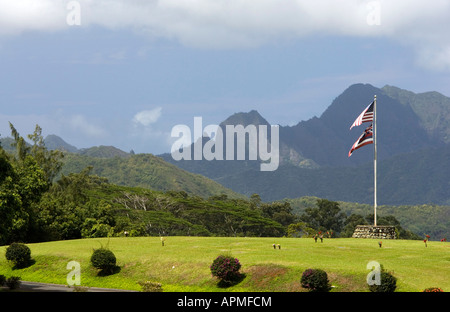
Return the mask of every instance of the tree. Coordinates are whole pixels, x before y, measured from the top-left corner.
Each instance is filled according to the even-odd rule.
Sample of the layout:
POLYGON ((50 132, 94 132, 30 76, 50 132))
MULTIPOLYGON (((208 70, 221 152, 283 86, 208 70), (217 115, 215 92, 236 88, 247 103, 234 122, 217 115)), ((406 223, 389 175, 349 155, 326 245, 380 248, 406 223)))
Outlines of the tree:
POLYGON ((32 140, 33 144, 30 150, 30 154, 33 156, 37 163, 43 170, 46 178, 49 183, 50 184, 61 169, 63 164, 62 160, 64 155, 61 151, 57 150, 49 150, 45 147, 44 140, 42 136, 42 130, 39 125, 36 125, 35 130, 33 134, 28 135, 28 138, 32 140))
POLYGON ((13 173, 13 169, 8 156, 1 146, 0 144, 0 184, 7 178, 5 177, 11 176, 13 173))
MULTIPOLYGON (((418 240, 422 239, 420 236, 408 230, 403 229, 400 224, 400 220, 399 222, 393 215, 388 215, 386 216, 382 216, 378 217, 377 221, 377 225, 390 226, 394 226, 396 231, 396 235, 401 239, 409 239, 418 240)), ((374 214, 370 214, 366 216, 366 220, 373 220, 374 214)))
MULTIPOLYGON (((111 207, 102 201, 93 205, 87 191, 107 181, 105 179, 95 176, 89 176, 93 167, 88 167, 79 173, 72 173, 67 176, 63 176, 45 193, 36 210, 39 222, 39 232, 36 236, 40 240, 49 240, 72 239, 81 238, 83 228, 89 234, 93 227, 87 229, 89 223, 85 221, 89 218, 99 219, 97 221, 103 233, 104 224, 109 226, 113 226, 115 221, 111 213, 111 207)), ((96 232, 95 228, 92 233, 96 232)))
POLYGON ((308 226, 305 222, 299 222, 294 224, 290 224, 288 227, 287 236, 290 237, 312 237, 317 231, 309 227, 308 226))
POLYGON ((10 126, 14 140, 13 146, 17 147, 15 156, 8 156, 1 148, 0 155, 0 166, 3 169, 0 175, 0 220, 1 218, 0 242, 8 244, 13 241, 25 241, 29 239, 35 222, 34 205, 39 202, 43 193, 48 189, 49 185, 42 168, 38 165, 35 159, 30 153, 30 149, 23 138, 19 134, 10 122, 10 126))
POLYGON ((262 201, 260 195, 255 193, 250 196, 250 207, 253 209, 259 208, 261 204, 262 201))
POLYGON ((19 209, 21 204, 20 197, 15 186, 13 182, 14 176, 14 171, 8 156, 0 145, 0 245, 8 244, 9 240, 9 230, 12 224, 13 216, 15 210, 19 209))
POLYGON ((361 215, 357 214, 353 214, 346 218, 346 219, 344 223, 344 227, 341 233, 340 234, 341 237, 351 237, 357 225, 364 225, 368 224, 367 220, 361 215))
POLYGON ((20 136, 18 132, 15 128, 12 123, 9 123, 11 131, 14 141, 12 145, 14 147, 16 147, 16 154, 17 160, 21 161, 25 159, 25 156, 29 153, 29 149, 30 149, 27 145, 23 137, 20 136))
POLYGON ((319 231, 323 231, 332 230, 337 233, 340 233, 345 219, 345 214, 340 210, 338 202, 330 201, 326 199, 318 199, 316 203, 317 207, 311 208, 306 208, 304 214, 299 218, 303 221, 309 224, 309 226, 319 231))
POLYGON ((8 244, 13 241, 24 241, 28 239, 34 220, 35 222, 33 207, 40 199, 42 194, 48 187, 41 169, 37 166, 32 157, 26 156, 21 162, 10 164, 5 163, 5 159, 1 156, 3 165, 7 167, 7 173, 0 183, 0 243, 8 244))
POLYGON ((23 161, 15 165, 16 178, 15 182, 18 193, 21 199, 21 207, 15 211, 15 218, 11 230, 12 239, 15 241, 28 241, 33 236, 32 233, 36 223, 35 207, 40 200, 45 191, 47 191, 49 186, 42 169, 37 164, 33 157, 27 155, 23 161))
POLYGON ((33 134, 28 136, 33 142, 31 148, 11 123, 9 123, 14 141, 13 145, 16 149, 16 154, 9 156, 1 149, 0 152, 0 195, 0 243, 8 244, 14 241, 28 241, 33 240, 39 229, 38 205, 44 193, 50 188, 53 179, 62 167, 62 153, 58 152, 50 152, 45 147, 41 133, 41 128, 37 125, 33 134))
MULTIPOLYGON (((14 173, 12 167, 8 161, 0 155, 0 165, 6 169, 3 176, 4 177, 0 176, 0 245, 9 244, 12 238, 12 234, 11 230, 13 226, 14 222, 16 218, 16 214, 20 209, 22 205, 21 198, 17 186, 14 182, 14 173)), ((1 154, 3 150, 0 150, 1 154)))

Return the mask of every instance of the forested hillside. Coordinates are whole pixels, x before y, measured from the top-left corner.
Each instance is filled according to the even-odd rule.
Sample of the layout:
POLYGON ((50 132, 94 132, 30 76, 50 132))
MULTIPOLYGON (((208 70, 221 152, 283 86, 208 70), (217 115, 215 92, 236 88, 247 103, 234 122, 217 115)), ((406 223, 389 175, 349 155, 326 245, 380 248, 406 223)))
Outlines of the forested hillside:
MULTIPOLYGON (((124 231, 140 235, 245 235, 254 236, 289 235, 298 230, 303 234, 321 230, 332 230, 339 235, 349 235, 357 222, 370 224, 373 199, 373 152, 371 148, 362 148, 349 159, 346 154, 353 141, 349 125, 364 107, 361 102, 375 93, 379 93, 381 123, 378 169, 378 200, 381 222, 398 226, 402 238, 413 238, 427 234, 438 240, 449 235, 450 221, 450 146, 448 142, 448 98, 434 92, 418 94, 388 86, 381 89, 368 85, 357 84, 348 88, 321 116, 291 127, 281 127, 280 138, 281 164, 276 171, 260 172, 259 161, 174 161, 170 154, 160 155, 127 153, 113 146, 99 146, 80 150, 54 135, 43 138, 39 127, 24 140, 11 124, 11 137, 0 137, 0 237, 3 241, 60 239, 112 235, 122 235, 124 231), (337 211, 336 217, 339 222, 332 224, 321 224, 312 219, 312 212, 337 211), (344 160, 355 164, 342 166, 344 160)), ((248 113, 236 113, 225 120, 220 126, 238 124, 270 125, 256 110, 248 113)))
MULTIPOLYGON (((330 167, 314 169, 307 169, 289 165, 282 165, 274 172, 262 172, 257 169, 251 169, 221 176, 211 177, 225 186, 248 195, 255 193, 261 194, 262 199, 268 201, 307 196, 314 196, 339 201, 359 202, 369 204, 373 204, 373 163, 369 163, 356 167, 330 167)), ((380 204, 399 205, 433 204, 450 205, 450 182, 449 178, 450 168, 450 146, 444 146, 396 156, 378 163, 378 199, 380 204)))
POLYGON ((148 188, 160 191, 183 191, 191 195, 206 197, 223 194, 236 198, 245 198, 242 194, 233 191, 210 179, 198 174, 194 174, 183 170, 151 154, 143 154, 129 155, 126 157, 95 157, 84 155, 67 153, 65 158, 61 173, 65 175, 81 172, 85 167, 92 166, 92 174, 108 178, 109 182, 117 185, 148 188))
MULTIPOLYGON (((0 147, 0 215, 0 244, 8 244, 15 241, 31 242, 89 237, 160 235, 243 236, 312 236, 320 232, 328 232, 330 237, 350 237, 356 225, 370 223, 371 215, 366 213, 343 212, 339 203, 325 199, 315 199, 315 204, 301 211, 296 211, 288 200, 271 202, 264 202, 258 194, 253 194, 248 198, 231 197, 222 193, 204 197, 181 190, 170 190, 160 191, 150 188, 123 186, 110 183, 107 178, 93 174, 92 163, 80 171, 59 175, 65 154, 57 150, 51 151, 46 149, 41 134, 41 129, 37 126, 35 133, 28 136, 34 144, 27 145, 11 124, 14 140, 15 153, 8 153, 0 147)), ((421 237, 402 226, 396 217, 391 215, 380 220, 397 227, 399 238, 410 238, 417 239, 421 237)), ((111 158, 113 168, 121 167, 117 161, 124 158, 111 158)), ((174 166, 168 166, 177 171, 183 172, 174 166)), ((86 160, 92 158, 77 155, 86 160)), ((141 159, 132 156, 125 159, 141 159)), ((163 161, 154 156, 155 161, 163 161)), ((109 158, 102 158, 103 162, 109 158)))

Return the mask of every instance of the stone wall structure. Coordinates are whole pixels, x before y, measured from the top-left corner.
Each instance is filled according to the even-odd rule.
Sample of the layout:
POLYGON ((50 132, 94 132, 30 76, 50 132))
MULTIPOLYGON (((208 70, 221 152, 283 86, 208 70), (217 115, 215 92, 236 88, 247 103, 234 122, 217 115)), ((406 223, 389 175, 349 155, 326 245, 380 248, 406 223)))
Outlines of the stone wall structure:
POLYGON ((355 230, 352 236, 354 238, 365 238, 386 239, 395 239, 396 237, 395 227, 393 226, 380 226, 362 225, 358 225, 355 229, 355 230))

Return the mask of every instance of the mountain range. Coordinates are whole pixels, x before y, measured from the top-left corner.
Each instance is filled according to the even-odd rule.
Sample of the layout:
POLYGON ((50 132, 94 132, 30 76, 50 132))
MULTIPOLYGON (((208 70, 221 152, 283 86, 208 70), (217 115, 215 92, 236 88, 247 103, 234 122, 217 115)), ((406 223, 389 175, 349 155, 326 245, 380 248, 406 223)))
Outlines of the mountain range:
MULTIPOLYGON (((169 153, 159 156, 164 159, 188 171, 204 175, 235 191, 248 195, 255 193, 260 194, 261 198, 268 201, 307 196, 315 196, 332 200, 366 203, 373 203, 373 147, 365 147, 358 150, 348 157, 348 151, 366 127, 362 126, 349 129, 354 120, 377 95, 377 155, 378 160, 377 179, 378 203, 394 205, 435 203, 433 204, 450 204, 450 162, 450 98, 436 92, 428 92, 418 94, 392 86, 377 88, 369 84, 354 84, 336 98, 320 117, 315 117, 292 126, 280 126, 280 167, 274 172, 260 172, 259 161, 231 161, 183 160, 175 161, 169 153)), ((228 125, 266 125, 270 123, 256 111, 235 113, 221 123, 221 127, 228 125)))
MULTIPOLYGON (((94 166, 93 173, 107 177, 110 181, 121 185, 149 187, 158 190, 183 190, 189 193, 204 196, 223 193, 233 197, 258 193, 265 202, 307 196, 314 196, 331 200, 373 204, 373 145, 361 148, 348 157, 348 151, 367 125, 349 129, 354 120, 377 95, 378 203, 383 205, 408 205, 429 204, 450 205, 450 98, 437 92, 415 93, 392 86, 377 88, 369 84, 358 83, 350 86, 334 99, 331 104, 321 115, 291 126, 279 126, 280 165, 276 171, 260 172, 260 161, 242 160, 174 160, 170 153, 159 155, 127 153, 113 146, 101 146, 79 149, 55 135, 45 137, 45 144, 50 149, 60 149, 68 152, 62 174, 79 171, 87 165, 94 166)), ((232 114, 219 125, 224 129, 228 125, 269 125, 271 124, 255 110, 232 114)), ((8 149, 10 138, 2 138, 2 147, 8 149)))

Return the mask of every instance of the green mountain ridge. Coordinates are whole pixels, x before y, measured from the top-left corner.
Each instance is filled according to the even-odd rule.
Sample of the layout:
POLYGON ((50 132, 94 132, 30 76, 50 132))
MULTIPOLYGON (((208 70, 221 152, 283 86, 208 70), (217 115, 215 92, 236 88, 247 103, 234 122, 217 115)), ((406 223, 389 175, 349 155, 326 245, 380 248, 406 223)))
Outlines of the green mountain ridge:
MULTIPOLYGON (((105 146, 103 145, 80 149, 68 143, 58 136, 53 134, 45 136, 44 142, 45 146, 50 150, 59 150, 64 152, 95 157, 105 158, 120 157, 127 157, 131 155, 131 154, 119 149, 119 148, 112 146, 105 146)), ((15 151, 15 148, 11 146, 14 141, 11 137, 0 138, 0 144, 6 151, 13 152, 15 151)), ((28 142, 25 143, 29 146, 31 145, 28 142)))
MULTIPOLYGON (((283 165, 273 172, 261 172, 256 169, 251 169, 214 178, 218 183, 247 195, 254 193, 260 194, 262 199, 268 201, 307 196, 315 196, 332 200, 365 203, 373 203, 373 163, 369 163, 356 167, 330 167, 314 169, 301 168, 291 165, 283 165)), ((448 176, 450 169, 450 145, 442 148, 429 149, 407 154, 398 155, 378 163, 377 177, 378 193, 378 200, 380 204, 400 205, 431 204, 450 205, 450 183, 448 176), (429 166, 435 162, 440 165, 429 166)))
MULTIPOLYGON (((107 178, 111 183, 123 186, 140 187, 148 188, 158 191, 184 191, 190 195, 195 195, 203 197, 208 197, 216 195, 224 194, 231 198, 245 198, 245 195, 235 192, 204 176, 186 171, 166 162, 162 159, 151 154, 135 154, 125 152, 113 146, 96 146, 88 148, 79 149, 55 135, 49 135, 44 140, 45 146, 51 149, 57 149, 65 152, 64 165, 60 173, 56 178, 73 173, 79 173, 88 166, 92 166, 92 173, 99 176, 107 178)), ((11 152, 15 151, 11 145, 14 141, 11 137, 1 138, 0 142, 5 150, 11 152)))
MULTIPOLYGON (((379 109, 378 141, 378 156, 379 168, 378 173, 379 203, 393 205, 436 204, 445 205, 450 204, 448 150, 445 134, 450 128, 437 122, 449 109, 450 99, 436 92, 429 92, 418 94, 392 86, 385 86, 381 90, 368 84, 356 84, 351 86, 335 99, 322 115, 289 127, 280 126, 280 167, 274 172, 259 172, 259 161, 184 161, 174 161, 170 154, 157 155, 164 160, 188 172, 209 178, 235 193, 248 196, 254 193, 260 194, 263 200, 269 201, 306 196, 317 196, 334 200, 365 203, 371 203, 373 190, 373 152, 371 146, 360 149, 348 159, 347 151, 360 132, 356 130, 349 131, 349 126, 364 107, 377 94, 379 109), (429 113, 424 107, 429 100, 432 108, 429 113)), ((159 190, 172 188, 178 190, 186 188, 189 193, 213 194, 193 185, 201 185, 197 177, 170 179, 167 175, 176 175, 175 166, 170 170, 163 169, 160 173, 149 165, 136 159, 154 156, 135 156, 112 146, 98 146, 80 150, 56 136, 48 136, 45 140, 46 146, 59 146, 66 151, 70 149, 74 151, 66 163, 66 168, 76 168, 79 172, 83 165, 93 164, 95 173, 109 178, 112 183, 154 188, 159 190), (78 158, 72 155, 84 156, 88 158, 78 158), (190 184, 189 179, 197 182, 190 184), (123 160, 111 160, 117 157, 123 160)), ((233 114, 222 122, 220 126, 241 124, 270 125, 255 109, 246 113, 242 112, 233 114)), ((4 148, 8 149, 10 138, 2 138, 4 148)), ((162 168, 164 162, 151 161, 162 168)), ((206 187, 213 184, 208 181, 206 187)))
POLYGON ((52 134, 49 135, 48 134, 44 140, 44 142, 45 146, 50 150, 57 150, 66 151, 72 153, 76 153, 79 151, 78 148, 66 142, 60 137, 56 135, 52 134))
MULTIPOLYGON (((248 195, 258 192, 263 200, 276 200, 306 196, 316 196, 333 200, 367 203, 373 202, 373 145, 358 150, 349 158, 348 151, 365 127, 363 126, 348 130, 354 120, 377 94, 378 181, 379 194, 378 199, 381 204, 400 205, 425 204, 430 203, 446 205, 450 203, 449 181, 450 169, 448 160, 449 146, 442 135, 450 128, 443 125, 434 128, 426 127, 422 120, 427 118, 417 103, 425 104, 427 99, 435 99, 434 114, 439 115, 445 114, 450 99, 435 92, 417 94, 397 88, 386 86, 380 89, 368 84, 356 84, 351 86, 335 99, 320 117, 315 117, 292 126, 280 126, 280 166, 275 172, 259 172, 259 161, 190 161, 186 160, 174 161, 170 154, 159 155, 164 159, 188 171, 204 175, 238 192, 248 195), (410 100, 406 101, 406 97, 403 93, 407 94, 410 100)), ((237 113, 228 118, 224 124, 240 123, 244 126, 250 122, 267 123, 255 110, 248 113, 237 113)))
POLYGON ((416 94, 410 91, 387 85, 381 89, 388 95, 399 100, 402 104, 410 106, 420 119, 420 123, 429 134, 431 136, 446 143, 450 143, 450 99, 435 91, 416 94))
MULTIPOLYGON (((253 194, 259 194, 264 204, 282 207, 286 202, 290 204, 295 214, 300 215, 306 208, 315 206, 318 197, 338 202, 345 215, 357 214, 371 217, 373 197, 373 169, 371 148, 362 149, 356 154, 366 158, 359 163, 345 166, 338 160, 330 163, 325 161, 343 149, 344 136, 350 136, 347 123, 344 130, 342 119, 348 119, 350 109, 356 116, 361 109, 360 103, 350 103, 354 96, 359 102, 373 93, 379 93, 381 102, 386 105, 381 115, 386 119, 381 124, 385 129, 381 131, 382 147, 388 155, 379 160, 378 191, 379 217, 393 216, 400 222, 402 227, 419 235, 431 234, 434 241, 448 236, 450 225, 450 162, 450 144, 446 144, 446 118, 442 119, 440 114, 447 108, 445 97, 433 92, 423 94, 417 99, 414 94, 388 85, 382 90, 369 85, 358 84, 350 87, 320 116, 290 127, 281 127, 280 144, 284 160, 276 171, 260 172, 258 161, 173 161, 170 154, 160 155, 127 153, 113 146, 99 146, 83 149, 76 148, 55 135, 48 136, 44 142, 49 149, 60 149, 65 151, 64 165, 57 179, 63 175, 69 178, 91 166, 91 174, 108 179, 99 190, 91 186, 92 209, 112 207, 122 214, 121 227, 132 213, 140 225, 133 229, 138 233, 182 233, 186 230, 196 234, 241 235, 263 233, 270 236, 281 231, 280 225, 253 211, 253 194), (437 99, 430 114, 421 113, 429 95, 437 99), (153 211, 129 211, 131 203, 139 206, 142 199, 153 211), (308 167, 298 164, 309 161, 308 167), (314 154, 321 151, 321 157, 317 158, 314 154), (314 145, 308 151, 308 142, 314 145), (395 137, 388 134, 395 131, 395 137)), ((248 113, 236 113, 225 120, 220 126, 237 124, 270 125, 256 110, 248 113)), ((10 138, 1 138, 1 145, 7 150, 12 151, 10 138)), ((58 203, 48 200, 49 208, 61 209, 58 203)), ((80 220, 88 231, 90 220, 80 220)), ((77 212, 79 207, 73 205, 69 207, 77 212)), ((90 230, 97 229, 95 223, 90 230)))
POLYGON ((80 172, 88 166, 92 166, 92 173, 99 176, 107 178, 110 183, 124 186, 148 188, 158 191, 184 191, 189 194, 198 196, 207 197, 215 195, 224 194, 232 198, 242 198, 245 196, 235 192, 204 176, 185 171, 151 154, 143 154, 129 155, 126 157, 96 157, 71 153, 65 156, 64 163, 61 174, 67 175, 72 172, 76 173, 80 172))
MULTIPOLYGON (((256 193, 266 202, 290 199, 294 200, 314 196, 344 203, 370 206, 373 201, 373 148, 362 148, 349 159, 346 153, 362 128, 350 131, 349 126, 370 100, 377 94, 380 113, 379 141, 378 184, 378 205, 392 207, 402 207, 399 211, 417 210, 423 204, 432 220, 442 220, 421 225, 420 229, 440 228, 448 223, 450 207, 450 181, 448 177, 450 173, 450 145, 446 143, 448 113, 445 117, 450 99, 436 92, 428 92, 419 94, 389 86, 379 89, 367 84, 357 84, 351 86, 338 96, 322 115, 289 127, 280 126, 280 146, 282 162, 275 172, 260 172, 258 161, 174 161, 170 154, 159 155, 127 153, 111 146, 101 146, 84 149, 76 149, 74 153, 67 153, 62 173, 79 172, 87 166, 93 166, 93 174, 105 177, 112 183, 125 186, 134 186, 164 191, 173 190, 204 197, 226 194, 232 198, 244 198, 256 193), (430 112, 425 109, 427 101, 432 101, 430 112), (305 167, 299 163, 309 163, 305 167)), ((270 124, 256 111, 237 113, 227 118, 221 125, 234 124, 270 124)), ((54 138, 66 152, 71 145, 58 138, 46 137, 46 144, 54 138)), ((2 137, 2 146, 7 149, 11 139, 2 137)), ((422 222, 401 219, 413 226, 422 222)), ((391 209, 395 216, 400 215, 391 209)))
POLYGON ((86 148, 78 150, 77 154, 94 157, 104 158, 123 157, 128 157, 131 155, 130 154, 119 149, 113 146, 107 146, 99 145, 101 146, 96 146, 88 148, 86 148))

